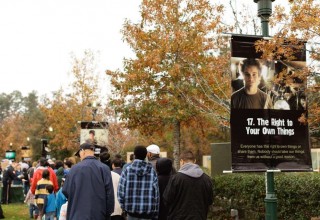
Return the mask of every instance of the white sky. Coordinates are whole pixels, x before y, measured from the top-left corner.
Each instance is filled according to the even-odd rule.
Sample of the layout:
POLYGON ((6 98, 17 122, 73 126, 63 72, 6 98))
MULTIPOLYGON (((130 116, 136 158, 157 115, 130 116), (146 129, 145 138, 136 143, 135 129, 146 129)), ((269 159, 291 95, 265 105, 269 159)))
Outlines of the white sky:
MULTIPOLYGON (((114 70, 122 68, 123 58, 133 56, 129 46, 124 43, 120 31, 126 17, 135 22, 139 20, 139 6, 142 0, 0 0, 0 77, 1 81, 0 92, 9 93, 15 90, 21 91, 25 95, 34 90, 40 95, 47 94, 58 89, 62 86, 64 87, 70 83, 71 58, 70 53, 74 53, 81 58, 85 49, 90 49, 101 54, 98 58, 99 73, 105 77, 104 70, 109 69, 114 70)), ((249 5, 253 8, 253 12, 257 14, 257 5, 251 0, 236 0, 236 6, 243 4, 249 5)), ((219 1, 213 0, 213 2, 224 2, 228 8, 228 0, 219 1)))
POLYGON ((122 40, 122 36, 120 33, 125 18, 136 21, 139 19, 139 8, 140 0, 0 0, 0 78, 1 82, 0 93, 4 92, 9 93, 15 90, 19 90, 25 95, 34 90, 40 95, 58 90, 62 86, 68 85, 70 81, 70 72, 72 65, 71 52, 75 53, 78 57, 82 57, 84 50, 89 49, 100 52, 98 65, 102 75, 105 69, 115 70, 122 67, 122 59, 131 55, 130 48, 122 40))

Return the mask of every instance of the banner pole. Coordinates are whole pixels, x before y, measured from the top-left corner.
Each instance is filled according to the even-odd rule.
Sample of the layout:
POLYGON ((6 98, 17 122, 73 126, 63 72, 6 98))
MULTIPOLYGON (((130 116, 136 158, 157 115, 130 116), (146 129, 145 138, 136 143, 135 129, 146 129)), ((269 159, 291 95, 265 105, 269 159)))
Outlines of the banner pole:
MULTIPOLYGON (((277 200, 274 188, 274 173, 272 172, 266 172, 265 176, 266 180, 266 188, 265 207, 266 211, 265 215, 265 219, 268 220, 277 220, 277 200)), ((258 4, 258 16, 260 17, 261 21, 261 25, 262 33, 263 37, 269 37, 269 17, 271 16, 272 12, 272 1, 275 1, 273 0, 254 0, 254 2, 258 4)))

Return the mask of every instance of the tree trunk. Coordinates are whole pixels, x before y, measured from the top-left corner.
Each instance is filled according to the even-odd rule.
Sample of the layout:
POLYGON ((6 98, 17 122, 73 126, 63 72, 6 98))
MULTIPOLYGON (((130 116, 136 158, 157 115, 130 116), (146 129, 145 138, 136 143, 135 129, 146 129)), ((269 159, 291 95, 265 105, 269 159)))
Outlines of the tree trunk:
POLYGON ((176 120, 175 119, 174 126, 173 134, 174 140, 174 150, 173 148, 174 165, 175 169, 178 171, 180 167, 180 158, 179 160, 180 152, 180 145, 181 139, 180 141, 181 136, 180 129, 180 121, 176 120))

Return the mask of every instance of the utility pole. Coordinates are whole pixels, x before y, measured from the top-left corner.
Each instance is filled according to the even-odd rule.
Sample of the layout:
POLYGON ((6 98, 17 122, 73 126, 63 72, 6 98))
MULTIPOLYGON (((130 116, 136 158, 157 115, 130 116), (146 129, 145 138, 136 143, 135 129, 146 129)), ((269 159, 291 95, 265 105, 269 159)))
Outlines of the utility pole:
MULTIPOLYGON (((274 174, 273 170, 271 170, 266 172, 265 177, 266 175, 266 189, 265 206, 266 210, 265 219, 268 220, 277 220, 277 200, 275 192, 274 181, 274 174)), ((254 0, 254 2, 258 4, 258 16, 260 17, 261 21, 262 36, 265 37, 269 37, 269 17, 271 16, 272 12, 272 2, 275 0, 254 0)))

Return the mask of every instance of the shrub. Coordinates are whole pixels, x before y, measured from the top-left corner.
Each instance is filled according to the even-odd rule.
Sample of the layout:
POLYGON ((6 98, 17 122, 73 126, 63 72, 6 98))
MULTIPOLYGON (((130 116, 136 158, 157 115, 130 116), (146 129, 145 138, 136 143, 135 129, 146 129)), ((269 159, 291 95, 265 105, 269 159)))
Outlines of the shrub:
MULTIPOLYGON (((264 219, 265 215, 265 205, 264 201, 266 193, 265 178, 264 173, 258 174, 245 173, 247 174, 240 174, 222 175, 214 177, 215 189, 214 209, 210 215, 212 215, 214 219, 230 219, 230 209, 237 209, 239 212, 239 217, 242 219, 264 219)), ((310 219, 311 217, 320 216, 320 173, 275 173, 275 188, 277 200, 277 214, 279 219, 296 219, 310 219)))

